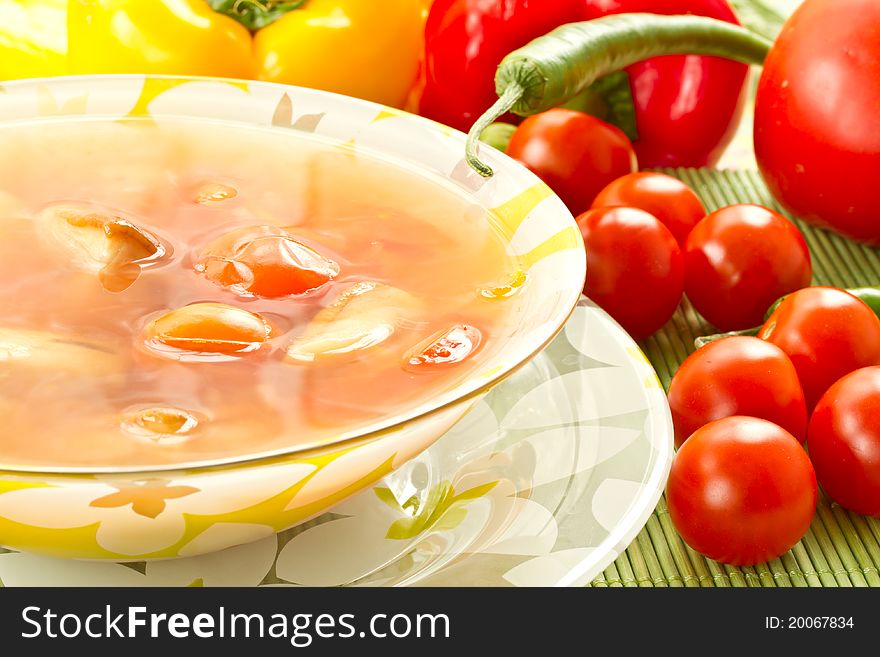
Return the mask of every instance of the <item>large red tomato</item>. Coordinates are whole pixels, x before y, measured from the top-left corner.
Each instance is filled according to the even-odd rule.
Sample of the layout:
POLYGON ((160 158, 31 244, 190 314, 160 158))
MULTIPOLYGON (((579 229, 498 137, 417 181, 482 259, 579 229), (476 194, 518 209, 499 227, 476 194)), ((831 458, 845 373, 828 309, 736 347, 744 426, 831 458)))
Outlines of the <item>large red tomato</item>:
POLYGON ((760 169, 771 191, 789 210, 807 220, 872 244, 880 244, 880 196, 876 188, 880 175, 880 4, 878 0, 806 0, 787 22, 767 58, 757 92, 754 135, 755 151, 760 169))
POLYGON ((848 509, 864 515, 880 516, 880 367, 868 367, 856 371, 846 376, 829 388, 816 407, 810 422, 809 435, 809 449, 819 482, 829 497, 848 509))
POLYGON ((753 565, 779 556, 791 548, 806 532, 814 515, 818 494, 815 473, 805 450, 789 433, 768 421, 750 417, 734 416, 713 422, 696 431, 677 452, 671 469, 666 492, 670 518, 686 543, 709 558, 736 565, 753 565))
POLYGON ((809 409, 813 408, 818 400, 830 386, 843 376, 859 368, 880 364, 880 320, 864 302, 843 290, 826 287, 810 287, 789 295, 770 316, 759 331, 759 337, 775 344, 788 354, 798 373, 809 409))
POLYGON ((722 339, 708 344, 690 355, 678 369, 671 382, 668 396, 674 424, 676 445, 680 445, 695 431, 709 422, 733 415, 743 415, 757 417, 772 421, 788 431, 801 442, 806 441, 807 413, 804 394, 795 369, 789 357, 777 346, 754 337, 738 336, 722 339))

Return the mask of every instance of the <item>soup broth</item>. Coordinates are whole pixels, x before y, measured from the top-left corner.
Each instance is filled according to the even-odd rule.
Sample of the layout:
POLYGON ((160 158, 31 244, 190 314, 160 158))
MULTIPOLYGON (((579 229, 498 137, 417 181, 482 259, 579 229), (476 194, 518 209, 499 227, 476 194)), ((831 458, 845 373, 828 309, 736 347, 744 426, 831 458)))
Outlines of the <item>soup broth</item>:
POLYGON ((450 185, 376 157, 290 130, 253 128, 182 120, 132 121, 87 120, 24 124, 0 129, 0 465, 28 467, 164 466, 231 458, 323 443, 395 415, 460 383, 497 348, 498 338, 512 323, 509 298, 526 282, 489 215, 450 185))

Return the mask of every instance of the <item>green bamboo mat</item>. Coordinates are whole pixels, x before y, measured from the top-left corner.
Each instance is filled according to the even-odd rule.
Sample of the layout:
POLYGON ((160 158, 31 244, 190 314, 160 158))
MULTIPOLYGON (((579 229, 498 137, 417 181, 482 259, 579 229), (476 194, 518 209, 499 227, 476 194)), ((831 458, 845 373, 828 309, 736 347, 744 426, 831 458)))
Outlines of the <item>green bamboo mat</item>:
MULTIPOLYGON (((591 583, 593 587, 680 586, 695 587, 821 587, 880 586, 880 520, 849 513, 820 494, 818 509, 810 530, 798 544, 778 559, 752 567, 727 566, 705 558, 688 547, 677 534, 668 515, 664 497, 637 538, 616 561, 591 583)), ((880 283, 880 252, 795 220, 805 237, 813 258, 814 284, 850 287, 880 283)), ((709 210, 740 202, 758 203, 781 211, 756 171, 718 171, 703 169, 678 169, 668 171, 694 188, 709 210)), ((716 331, 698 315, 685 299, 676 314, 664 328, 641 345, 666 388, 678 366, 694 348, 694 338, 716 331)))

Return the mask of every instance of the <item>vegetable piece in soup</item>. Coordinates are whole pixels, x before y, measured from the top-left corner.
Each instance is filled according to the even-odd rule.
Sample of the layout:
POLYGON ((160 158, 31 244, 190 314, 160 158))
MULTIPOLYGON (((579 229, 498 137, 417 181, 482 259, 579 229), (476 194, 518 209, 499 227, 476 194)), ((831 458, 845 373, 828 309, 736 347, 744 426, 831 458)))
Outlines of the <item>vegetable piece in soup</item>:
POLYGON ((339 265, 297 240, 285 230, 271 226, 253 226, 234 230, 212 241, 204 250, 195 265, 195 269, 217 285, 225 287, 243 296, 256 296, 276 298, 302 294, 319 289, 339 274, 339 265))
POLYGON ((145 329, 146 345, 154 351, 172 358, 183 359, 214 355, 230 356, 250 353, 260 349, 267 341, 272 332, 271 326, 263 317, 239 308, 217 303, 198 303, 173 310, 150 322, 145 329))
POLYGON ((109 292, 122 292, 137 280, 143 266, 160 259, 166 254, 166 247, 153 235, 136 225, 130 220, 109 209, 85 204, 51 204, 39 212, 34 221, 38 234, 72 264, 98 273, 99 279, 109 292))
POLYGON ((287 357, 293 361, 302 362, 311 362, 324 357, 355 355, 374 349, 392 337, 403 321, 415 321, 424 310, 418 299, 403 290, 379 283, 361 282, 352 285, 343 291, 332 304, 319 311, 311 321, 303 334, 295 339, 287 349, 287 357))

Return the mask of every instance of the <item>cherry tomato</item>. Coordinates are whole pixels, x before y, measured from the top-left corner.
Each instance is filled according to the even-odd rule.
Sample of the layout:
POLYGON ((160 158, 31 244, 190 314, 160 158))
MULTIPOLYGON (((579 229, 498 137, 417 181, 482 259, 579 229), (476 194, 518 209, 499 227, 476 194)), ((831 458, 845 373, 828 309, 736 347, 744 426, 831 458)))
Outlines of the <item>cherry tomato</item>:
POLYGON ((667 485, 666 494, 670 517, 675 527, 687 544, 697 551, 715 560, 740 566, 757 564, 780 556, 792 547, 807 531, 814 516, 818 493, 815 473, 806 452, 793 436, 775 424, 762 419, 740 416, 733 416, 707 424, 692 435, 675 455, 667 485))
POLYGON ((636 156, 631 142, 621 130, 594 117, 580 112, 558 108, 529 117, 524 120, 513 134, 508 145, 507 154, 521 162, 542 179, 566 204, 571 212, 576 215, 590 208, 595 196, 610 182, 637 169, 636 156))
POLYGON ((806 440, 807 414, 804 394, 795 369, 789 358, 779 347, 754 337, 736 336, 709 343, 689 356, 680 367, 671 381, 668 397, 674 423, 676 445, 680 446, 693 432, 711 421, 734 415, 746 415, 768 420, 784 428, 802 443, 806 440))
POLYGON ((811 258, 804 238, 791 222, 769 209, 754 205, 732 205, 711 213, 694 228, 687 240, 685 255, 686 278, 685 292, 697 311, 723 332, 761 325, 766 311, 779 297, 809 285, 812 275, 811 258))
POLYGON ((880 516, 880 367, 866 367, 848 374, 829 388, 819 401, 810 420, 809 447, 818 482, 832 500, 852 511, 870 516, 880 516))
POLYGON ((686 239, 695 225, 705 217, 707 213, 700 199, 692 189, 676 178, 665 174, 654 172, 636 172, 617 179, 604 188, 593 201, 593 208, 617 206, 627 206, 642 209, 658 218, 673 234, 681 247, 685 247, 686 239))
POLYGON ((880 245, 880 199, 876 187, 880 172, 880 53, 877 27, 880 23, 880 4, 875 0, 806 0, 786 23, 765 62, 757 92, 754 122, 755 154, 763 176, 774 196, 795 214, 807 220, 874 245, 880 245))
POLYGON ((584 293, 604 309, 636 338, 642 338, 652 334, 666 323, 675 311, 681 299, 684 279, 683 255, 671 232, 653 216, 636 208, 616 207, 590 210, 577 218, 585 244, 588 265, 584 293))
POLYGON ((880 364, 880 320, 864 302, 843 290, 826 287, 812 287, 795 292, 782 301, 760 329, 759 337, 775 344, 788 354, 797 372, 803 388, 808 409, 812 409, 828 388, 843 376, 859 368, 880 364))
POLYGON ((819 483, 828 495, 842 506, 860 514, 880 517, 880 367, 867 367, 851 373, 832 385, 818 403, 812 416, 809 429, 809 450, 819 483))
POLYGON ((216 239, 205 248, 194 268, 216 284, 225 287, 242 296, 249 297, 256 296, 274 298, 303 294, 323 286, 339 273, 339 265, 296 240, 283 229, 271 226, 251 226, 235 230, 216 239))

